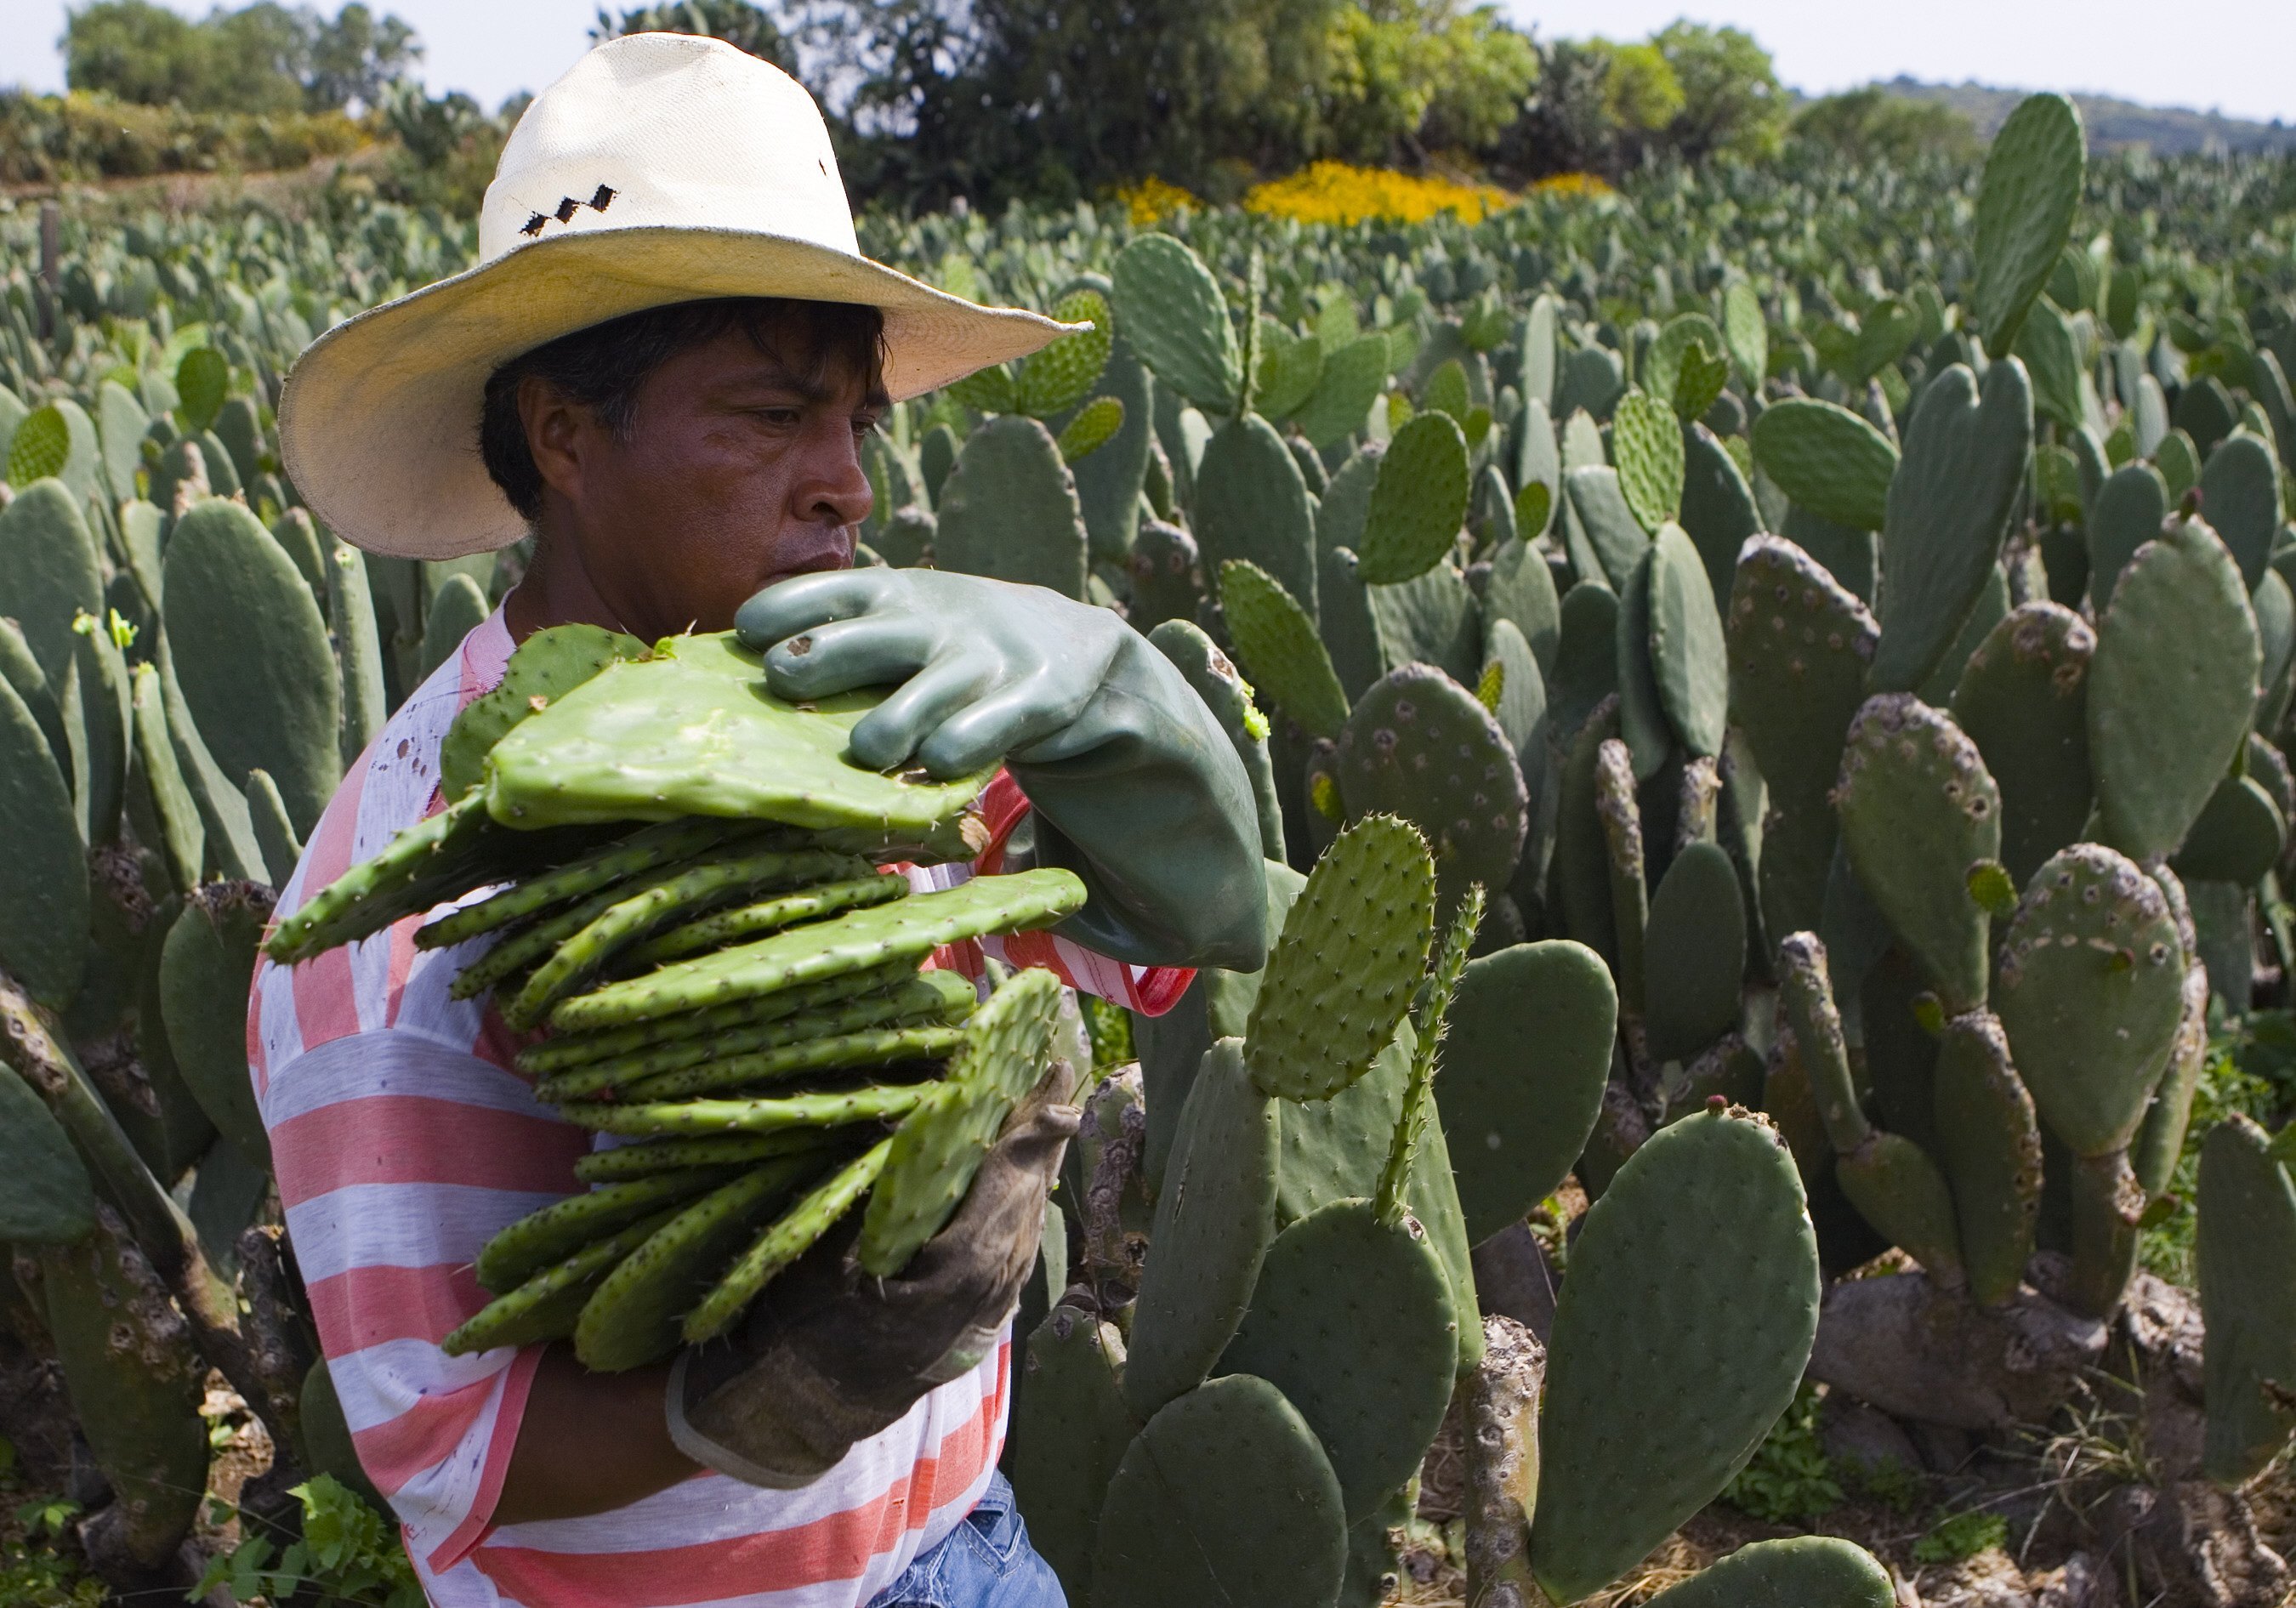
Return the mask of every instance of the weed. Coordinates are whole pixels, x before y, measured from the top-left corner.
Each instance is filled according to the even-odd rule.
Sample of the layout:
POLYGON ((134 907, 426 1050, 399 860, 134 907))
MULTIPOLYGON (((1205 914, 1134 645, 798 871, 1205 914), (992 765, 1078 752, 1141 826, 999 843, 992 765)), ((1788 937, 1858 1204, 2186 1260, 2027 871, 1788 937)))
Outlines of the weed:
MULTIPOLYGON (((221 1586, 239 1604, 293 1598, 324 1608, 421 1608, 425 1599, 394 1530, 373 1507, 330 1476, 322 1474, 291 1490, 302 1505, 301 1534, 282 1546, 271 1536, 254 1532, 229 1552, 212 1560, 193 1596, 202 1596, 221 1586)), ((216 1503, 217 1522, 231 1516, 228 1504, 216 1503)), ((239 1510, 243 1525, 253 1526, 254 1516, 239 1510)))
POLYGON ((1808 1523, 1840 1505, 1845 1495, 1821 1441, 1816 1422, 1823 1388, 1806 1381, 1749 1462, 1722 1493, 1722 1499, 1752 1517, 1775 1523, 1808 1523))
POLYGON ((2005 1546, 2007 1537, 2007 1521, 2003 1515, 1969 1509, 1940 1519, 1913 1546, 1915 1562, 1926 1564, 1961 1562, 1986 1550, 2005 1546))

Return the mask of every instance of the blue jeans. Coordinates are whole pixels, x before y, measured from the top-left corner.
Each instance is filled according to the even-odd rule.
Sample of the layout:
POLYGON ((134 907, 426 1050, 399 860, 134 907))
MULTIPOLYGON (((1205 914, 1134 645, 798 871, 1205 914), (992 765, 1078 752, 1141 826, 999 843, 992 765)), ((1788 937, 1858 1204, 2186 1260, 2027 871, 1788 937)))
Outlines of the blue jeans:
POLYGON ((870 1601, 867 1608, 1066 1608, 1066 1596, 1051 1566, 1031 1547, 1010 1485, 998 1472, 975 1509, 942 1541, 916 1558, 903 1574, 870 1601))

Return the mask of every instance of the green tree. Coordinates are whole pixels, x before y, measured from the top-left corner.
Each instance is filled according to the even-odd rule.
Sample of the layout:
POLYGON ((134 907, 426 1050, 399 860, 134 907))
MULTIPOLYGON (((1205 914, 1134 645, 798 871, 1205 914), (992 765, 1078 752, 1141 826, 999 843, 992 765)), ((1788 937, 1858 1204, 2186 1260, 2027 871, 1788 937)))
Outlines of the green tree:
POLYGON ((296 110, 334 111, 353 103, 376 106, 385 86, 401 78, 422 53, 412 27, 395 16, 376 17, 365 4, 346 4, 331 21, 308 6, 291 6, 263 0, 232 12, 218 8, 196 22, 148 0, 97 0, 68 12, 62 44, 69 87, 139 104, 176 104, 195 111, 279 113, 296 110))
POLYGON ((1337 155, 1357 160, 1384 162, 1429 148, 1479 149, 1489 144, 1513 119, 1538 73, 1538 53, 1529 39, 1506 24, 1492 6, 1465 10, 1457 0, 1374 0, 1374 4, 1345 5, 1335 14, 1326 37, 1324 58, 1313 74, 1316 124, 1302 141, 1304 155, 1337 155))
POLYGON ((1964 113, 1943 103, 1892 95, 1880 86, 1869 86, 1812 101, 1797 113, 1791 127, 1795 138, 1814 146, 1828 149, 1857 164, 1885 162, 1901 166, 1935 156, 1957 160, 1972 160, 1983 149, 1975 127, 1964 113))
POLYGON ((1668 62, 1682 92, 1683 105, 1667 131, 1669 141, 1680 153, 1694 160, 1720 152, 1756 160, 1775 155, 1789 121, 1787 103, 1769 54, 1751 35, 1734 28, 1716 28, 1686 21, 1675 22, 1654 36, 1652 41, 1668 62))
POLYGON ((165 7, 141 0, 100 0, 67 13, 66 30, 60 43, 64 53, 67 85, 73 90, 101 93, 136 104, 195 103, 207 91, 207 42, 199 26, 165 7))
POLYGON ((1603 97, 1605 112, 1618 127, 1634 135, 1651 135, 1667 128, 1685 108, 1685 92, 1666 55, 1655 44, 1617 45, 1597 37, 1591 46, 1605 58, 1603 97))
POLYGON ((618 20, 601 7, 590 33, 594 41, 644 31, 675 32, 719 39, 794 74, 799 62, 793 40, 764 9, 745 0, 673 0, 622 11, 618 20))

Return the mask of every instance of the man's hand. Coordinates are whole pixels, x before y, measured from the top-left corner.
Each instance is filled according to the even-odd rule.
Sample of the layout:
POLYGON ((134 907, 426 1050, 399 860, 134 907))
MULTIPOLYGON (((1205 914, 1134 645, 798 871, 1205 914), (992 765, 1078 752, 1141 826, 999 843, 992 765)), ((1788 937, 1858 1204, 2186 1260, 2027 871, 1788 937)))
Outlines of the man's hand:
POLYGON ((1068 1101, 1076 1079, 1065 1062, 1059 1062, 1016 1112, 983 1161, 956 1216, 893 1278, 878 1280, 861 1271, 851 1257, 857 1212, 768 1287, 754 1304, 734 1342, 687 1353, 668 1382, 668 1418, 671 1438, 686 1456, 750 1483, 785 1489, 807 1484, 832 1468, 857 1442, 898 1423, 929 1390, 978 1366, 997 1341, 1036 1258, 1049 1192, 1080 1114, 1068 1101))
POLYGON ((857 762, 886 770, 916 759, 937 776, 955 775, 1004 759, 1037 815, 1033 860, 1072 870, 1086 882, 1091 900, 1060 930, 1097 953, 1135 964, 1259 969, 1267 946, 1257 811, 1247 775, 1227 737, 1176 669, 1114 613, 1041 588, 927 570, 868 569, 796 578, 753 595, 735 616, 741 640, 764 653, 769 688, 792 701, 895 683, 898 688, 853 728, 849 750, 857 762))

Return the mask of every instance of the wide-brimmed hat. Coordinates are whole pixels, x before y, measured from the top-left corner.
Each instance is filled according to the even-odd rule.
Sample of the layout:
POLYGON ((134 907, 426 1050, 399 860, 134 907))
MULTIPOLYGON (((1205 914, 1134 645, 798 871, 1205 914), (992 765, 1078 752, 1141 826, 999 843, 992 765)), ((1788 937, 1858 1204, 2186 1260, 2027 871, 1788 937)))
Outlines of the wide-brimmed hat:
POLYGON ((375 553, 438 560, 498 548, 527 534, 526 524, 487 474, 477 444, 486 381, 500 365, 558 337, 636 311, 682 300, 750 295, 857 303, 883 310, 887 390, 897 401, 1041 348, 1068 327, 1026 310, 979 307, 863 257, 825 125, 808 92, 782 71, 718 40, 672 34, 636 34, 597 45, 529 105, 508 139, 480 210, 479 262, 470 269, 354 317, 325 332, 295 363, 278 407, 283 467, 311 511, 340 537, 375 553))

